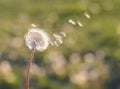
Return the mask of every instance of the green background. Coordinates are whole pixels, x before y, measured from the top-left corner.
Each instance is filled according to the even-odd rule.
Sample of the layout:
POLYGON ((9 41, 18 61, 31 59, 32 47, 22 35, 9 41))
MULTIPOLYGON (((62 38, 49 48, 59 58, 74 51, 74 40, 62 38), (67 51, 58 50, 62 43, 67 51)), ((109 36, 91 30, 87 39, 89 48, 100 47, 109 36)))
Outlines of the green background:
POLYGON ((31 69, 30 78, 30 89, 119 89, 120 87, 120 27, 120 0, 0 0, 0 89, 25 89, 25 80, 26 72, 28 61, 31 51, 27 47, 24 40, 24 36, 33 23, 37 25, 39 28, 44 29, 45 32, 48 33, 51 38, 53 38, 53 34, 55 33, 60 35, 60 31, 66 33, 67 37, 63 38, 63 44, 60 44, 59 47, 53 46, 49 46, 48 49, 43 52, 36 52, 31 69), (68 22, 71 18, 76 24, 76 26, 68 22), (81 28, 76 21, 80 21, 83 25, 81 28), (83 14, 87 13, 91 16, 88 18, 83 14))

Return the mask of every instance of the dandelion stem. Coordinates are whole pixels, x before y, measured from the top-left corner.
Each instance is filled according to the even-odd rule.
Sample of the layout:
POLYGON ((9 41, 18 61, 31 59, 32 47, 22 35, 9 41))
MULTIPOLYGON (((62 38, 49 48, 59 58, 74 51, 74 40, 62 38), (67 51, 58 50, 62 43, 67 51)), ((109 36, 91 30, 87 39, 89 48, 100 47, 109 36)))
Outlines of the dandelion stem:
POLYGON ((33 49, 31 53, 28 65, 26 75, 26 89, 29 89, 29 80, 30 70, 32 62, 34 56, 35 50, 33 49))

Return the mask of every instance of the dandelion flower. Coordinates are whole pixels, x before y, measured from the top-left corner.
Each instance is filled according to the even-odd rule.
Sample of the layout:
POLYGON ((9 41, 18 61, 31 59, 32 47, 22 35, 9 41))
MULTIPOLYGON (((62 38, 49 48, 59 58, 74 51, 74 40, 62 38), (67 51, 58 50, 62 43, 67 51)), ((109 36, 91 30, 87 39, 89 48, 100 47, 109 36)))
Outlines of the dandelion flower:
POLYGON ((30 29, 29 30, 27 34, 25 36, 26 46, 27 44, 28 48, 32 50, 29 61, 26 74, 26 89, 29 89, 29 74, 30 76, 29 72, 30 74, 30 70, 33 58, 34 58, 34 55, 36 50, 39 51, 45 51, 43 50, 47 49, 48 46, 50 41, 48 36, 43 30, 36 27, 36 25, 32 24, 32 28, 30 29))
POLYGON ((47 34, 41 29, 37 28, 31 28, 25 36, 26 45, 27 45, 29 49, 34 50, 32 49, 39 51, 44 51, 46 48, 47 50, 47 48, 49 44, 49 38, 47 34))

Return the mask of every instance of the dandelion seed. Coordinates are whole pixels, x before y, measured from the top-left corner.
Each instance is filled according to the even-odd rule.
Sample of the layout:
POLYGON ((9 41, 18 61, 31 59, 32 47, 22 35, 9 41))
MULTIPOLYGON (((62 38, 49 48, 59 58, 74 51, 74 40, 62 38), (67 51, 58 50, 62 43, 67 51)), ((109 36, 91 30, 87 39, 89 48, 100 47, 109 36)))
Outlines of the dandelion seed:
POLYGON ((66 38, 66 34, 64 32, 60 32, 60 34, 57 34, 53 33, 53 35, 54 39, 49 42, 51 46, 52 45, 53 46, 54 45, 58 47, 60 47, 58 46, 64 42, 62 41, 65 36, 66 38))
POLYGON ((58 39, 60 39, 62 38, 58 35, 54 33, 53 36, 58 39))
POLYGON ((76 25, 76 23, 72 20, 71 19, 67 21, 73 25, 76 25))
POLYGON ((50 43, 53 47, 54 43, 51 41, 50 42, 50 43))
POLYGON ((84 25, 79 21, 77 21, 78 25, 81 27, 84 25))
POLYGON ((36 27, 36 25, 35 24, 31 24, 32 27, 36 27))
POLYGON ((59 47, 58 43, 55 41, 53 41, 54 44, 58 47, 59 47))
POLYGON ((62 37, 67 37, 66 33, 62 32, 59 32, 64 36, 62 37))
POLYGON ((62 41, 62 37, 54 33, 53 36, 54 36, 56 41, 58 41, 61 45, 63 42, 62 41))
POLYGON ((49 44, 49 38, 47 34, 41 29, 37 28, 31 28, 27 34, 25 36, 26 46, 27 44, 28 48, 32 50, 33 49, 39 51, 44 51, 46 48, 47 50, 47 48, 49 44))
POLYGON ((88 13, 84 13, 85 17, 89 19, 90 19, 90 15, 88 13))
POLYGON ((59 43, 62 44, 63 43, 62 39, 58 39, 59 43))

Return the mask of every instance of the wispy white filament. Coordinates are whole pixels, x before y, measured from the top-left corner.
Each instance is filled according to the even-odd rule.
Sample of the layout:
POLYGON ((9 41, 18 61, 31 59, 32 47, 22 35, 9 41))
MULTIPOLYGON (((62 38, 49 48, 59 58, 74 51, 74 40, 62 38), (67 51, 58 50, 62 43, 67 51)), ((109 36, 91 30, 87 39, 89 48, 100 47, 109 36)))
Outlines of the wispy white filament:
POLYGON ((62 32, 59 32, 64 36, 62 37, 67 37, 66 33, 62 32))
POLYGON ((31 24, 32 27, 36 27, 36 25, 35 24, 31 24))
POLYGON ((82 27, 84 25, 78 20, 77 22, 80 27, 82 27))
POLYGON ((73 20, 70 19, 67 21, 73 25, 77 25, 76 24, 73 20))
POLYGON ((63 42, 62 41, 62 37, 61 36, 54 33, 53 36, 55 37, 56 41, 58 41, 61 45, 63 42))
POLYGON ((36 28, 31 28, 25 36, 26 46, 27 44, 28 48, 32 50, 33 49, 39 51, 45 51, 43 50, 47 49, 48 45, 49 45, 49 41, 50 41, 48 36, 42 29, 36 28))
POLYGON ((88 13, 84 13, 85 17, 89 19, 90 19, 90 15, 88 13))

